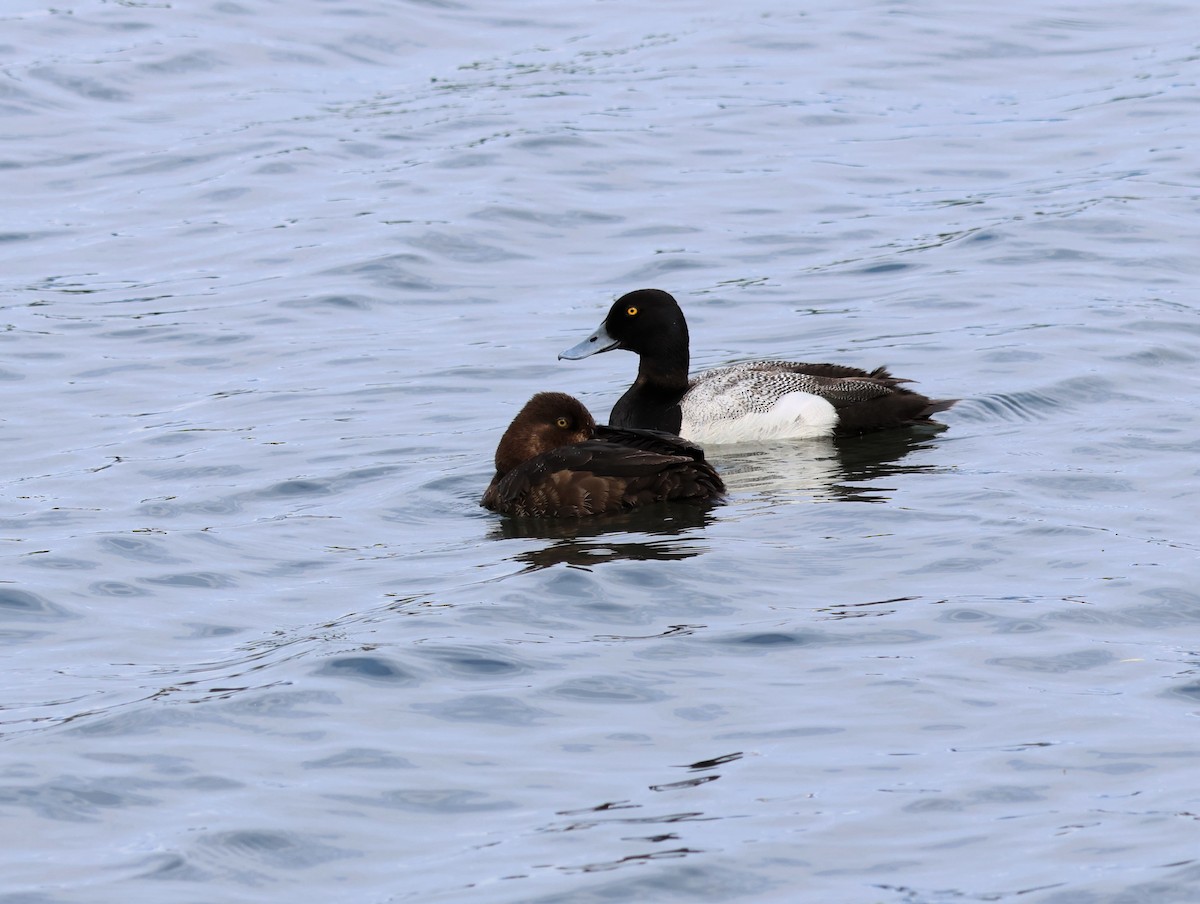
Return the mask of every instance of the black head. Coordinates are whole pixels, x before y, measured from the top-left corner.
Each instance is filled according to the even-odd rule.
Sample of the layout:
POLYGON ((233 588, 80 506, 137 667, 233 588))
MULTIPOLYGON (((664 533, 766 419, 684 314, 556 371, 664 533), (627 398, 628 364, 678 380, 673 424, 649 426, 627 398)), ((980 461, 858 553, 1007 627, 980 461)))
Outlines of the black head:
POLYGON ((504 434, 497 448, 495 462, 498 474, 504 474, 533 457, 560 447, 582 442, 592 437, 596 427, 594 420, 584 405, 576 399, 564 393, 546 392, 534 395, 519 412, 504 434))
POLYGON ((640 354, 651 352, 665 345, 681 345, 685 350, 688 345, 687 325, 682 311, 673 296, 664 291, 656 289, 641 289, 623 295, 611 307, 604 322, 604 329, 618 343, 617 347, 640 354))
POLYGON ((623 295, 613 304, 601 326, 589 337, 561 354, 559 358, 578 359, 614 349, 624 349, 653 358, 665 358, 676 364, 681 357, 686 370, 689 337, 685 318, 676 300, 667 292, 656 289, 641 289, 623 295))

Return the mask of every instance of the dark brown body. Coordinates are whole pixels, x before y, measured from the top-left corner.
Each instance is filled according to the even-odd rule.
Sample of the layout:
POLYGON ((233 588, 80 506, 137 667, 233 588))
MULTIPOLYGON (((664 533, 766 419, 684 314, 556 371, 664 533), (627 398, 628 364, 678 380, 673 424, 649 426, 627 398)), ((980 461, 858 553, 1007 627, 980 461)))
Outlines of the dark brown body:
POLYGON ((725 493, 722 479, 705 460, 700 447, 664 432, 597 427, 584 406, 572 397, 559 393, 540 393, 532 398, 513 421, 500 442, 496 455, 497 473, 480 501, 484 507, 505 514, 523 517, 573 518, 621 512, 655 503, 673 501, 701 503, 717 499, 725 493))

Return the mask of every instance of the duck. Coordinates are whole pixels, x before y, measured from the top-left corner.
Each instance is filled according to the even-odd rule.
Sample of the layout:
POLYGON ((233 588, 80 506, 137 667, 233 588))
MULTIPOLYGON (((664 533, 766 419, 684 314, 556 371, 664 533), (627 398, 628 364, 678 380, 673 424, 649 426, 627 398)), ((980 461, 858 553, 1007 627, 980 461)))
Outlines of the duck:
POLYGON ((495 475, 481 498, 481 506, 504 515, 538 518, 572 518, 619 513, 660 502, 708 503, 725 495, 724 483, 699 446, 670 433, 598 425, 580 400, 561 392, 539 392, 526 403, 503 434, 495 454, 495 475))
POLYGON ((582 341, 560 353, 559 359, 577 360, 616 349, 630 350, 639 356, 638 377, 612 408, 609 421, 613 427, 652 429, 677 434, 696 443, 714 444, 861 435, 873 431, 928 423, 935 414, 952 406, 956 400, 934 400, 902 385, 911 381, 895 377, 883 366, 869 371, 850 366, 789 361, 757 360, 720 367, 689 377, 689 334, 683 311, 673 295, 659 289, 639 289, 620 296, 612 305, 600 327, 582 341))

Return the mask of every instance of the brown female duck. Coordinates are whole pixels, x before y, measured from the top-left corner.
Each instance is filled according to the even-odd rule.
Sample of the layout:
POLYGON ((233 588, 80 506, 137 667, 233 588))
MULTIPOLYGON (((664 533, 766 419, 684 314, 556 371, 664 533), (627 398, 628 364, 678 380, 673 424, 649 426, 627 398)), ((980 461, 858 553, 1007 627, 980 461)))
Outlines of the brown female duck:
POLYGON ((562 393, 538 393, 523 407, 502 437, 495 455, 496 473, 480 502, 485 508, 514 516, 568 518, 615 513, 663 501, 702 503, 722 497, 725 488, 719 475, 705 460, 700 447, 672 435, 652 430, 625 429, 597 426, 589 412, 577 399, 562 393))

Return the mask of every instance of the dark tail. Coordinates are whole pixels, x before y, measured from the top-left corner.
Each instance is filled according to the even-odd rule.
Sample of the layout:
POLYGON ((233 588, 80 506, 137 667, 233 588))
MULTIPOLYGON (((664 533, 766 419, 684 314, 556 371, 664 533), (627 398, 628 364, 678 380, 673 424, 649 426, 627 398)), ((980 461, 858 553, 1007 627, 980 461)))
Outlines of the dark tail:
POLYGON ((948 410, 960 400, 958 399, 947 399, 945 400, 931 400, 927 406, 917 415, 917 419, 926 420, 931 418, 934 414, 948 410))

